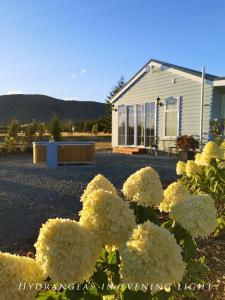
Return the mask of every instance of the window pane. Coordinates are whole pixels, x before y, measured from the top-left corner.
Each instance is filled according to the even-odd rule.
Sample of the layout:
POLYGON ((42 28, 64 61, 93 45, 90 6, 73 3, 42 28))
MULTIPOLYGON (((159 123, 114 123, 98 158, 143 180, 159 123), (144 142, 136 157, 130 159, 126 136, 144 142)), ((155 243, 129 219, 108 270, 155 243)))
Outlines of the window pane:
POLYGON ((155 134, 155 103, 153 102, 146 104, 146 146, 150 146, 154 138, 155 134))
POLYGON ((168 136, 177 136, 177 111, 172 111, 170 112, 166 112, 165 115, 165 135, 168 136))
POLYGON ((127 144, 130 145, 134 145, 134 107, 132 106, 128 106, 127 109, 127 144))
POLYGON ((144 145, 144 105, 137 105, 137 144, 140 145, 144 145))
POLYGON ((118 144, 121 145, 125 145, 125 106, 123 105, 118 107, 118 144))
POLYGON ((166 102, 166 109, 168 110, 177 109, 177 99, 173 97, 170 97, 165 100, 166 102))

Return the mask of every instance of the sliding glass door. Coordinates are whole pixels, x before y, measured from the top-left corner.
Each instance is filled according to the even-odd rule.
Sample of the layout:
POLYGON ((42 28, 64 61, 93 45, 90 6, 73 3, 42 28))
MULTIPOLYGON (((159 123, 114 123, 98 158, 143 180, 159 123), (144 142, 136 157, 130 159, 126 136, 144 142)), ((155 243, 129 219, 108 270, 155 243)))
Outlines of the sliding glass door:
POLYGON ((145 119, 145 108, 144 104, 138 104, 137 107, 137 145, 140 146, 144 146, 144 131, 145 125, 144 127, 145 119))
POLYGON ((153 102, 149 102, 151 103, 146 103, 146 110, 145 114, 146 118, 146 146, 149 147, 152 143, 154 139, 155 133, 155 103, 153 102))
POLYGON ((125 145, 125 140, 126 122, 125 124, 126 119, 125 114, 126 116, 125 111, 126 108, 125 105, 122 105, 118 107, 118 144, 121 145, 125 145))
POLYGON ((131 106, 127 106, 127 145, 134 145, 134 106, 133 106, 129 105, 131 106))
POLYGON ((142 146, 147 147, 151 146, 153 141, 156 134, 155 123, 155 102, 149 102, 149 103, 133 105, 120 105, 118 108, 118 145, 125 146, 142 146))

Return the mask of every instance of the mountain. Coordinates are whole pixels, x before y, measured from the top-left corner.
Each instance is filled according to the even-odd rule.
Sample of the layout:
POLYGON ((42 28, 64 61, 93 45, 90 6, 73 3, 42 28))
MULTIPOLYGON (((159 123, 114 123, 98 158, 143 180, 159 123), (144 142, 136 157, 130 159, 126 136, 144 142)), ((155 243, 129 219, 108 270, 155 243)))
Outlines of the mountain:
POLYGON ((35 119, 38 121, 43 121, 48 122, 51 118, 55 112, 61 121, 68 120, 72 120, 77 121, 95 119, 99 117, 104 115, 105 111, 106 104, 92 101, 66 101, 43 95, 13 94, 15 95, 4 95, 0 96, 0 124, 4 124, 8 123, 13 119, 17 119, 23 122, 29 122, 35 119))

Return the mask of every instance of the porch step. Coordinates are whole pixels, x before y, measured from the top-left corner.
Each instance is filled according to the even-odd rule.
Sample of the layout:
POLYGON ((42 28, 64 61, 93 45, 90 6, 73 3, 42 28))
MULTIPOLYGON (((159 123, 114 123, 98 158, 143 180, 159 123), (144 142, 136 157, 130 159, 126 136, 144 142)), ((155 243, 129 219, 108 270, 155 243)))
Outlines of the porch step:
POLYGON ((142 154, 146 152, 146 149, 145 148, 131 147, 114 147, 113 150, 114 153, 128 154, 131 155, 138 154, 142 154))

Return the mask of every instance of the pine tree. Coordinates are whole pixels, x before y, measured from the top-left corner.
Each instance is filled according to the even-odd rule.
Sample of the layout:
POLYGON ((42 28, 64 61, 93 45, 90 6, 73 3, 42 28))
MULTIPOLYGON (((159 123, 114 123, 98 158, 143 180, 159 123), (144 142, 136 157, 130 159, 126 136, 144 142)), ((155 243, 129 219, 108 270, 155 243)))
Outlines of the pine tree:
POLYGON ((113 87, 109 93, 109 94, 106 99, 106 105, 105 122, 105 130, 109 132, 111 132, 112 127, 112 105, 110 101, 112 98, 114 96, 123 88, 125 84, 125 80, 123 76, 121 76, 119 80, 118 80, 116 85, 113 87))
POLYGON ((9 128, 9 137, 17 138, 18 134, 19 133, 21 129, 21 125, 19 121, 15 119, 11 121, 9 128))
POLYGON ((99 127, 97 123, 95 123, 92 127, 92 133, 93 135, 97 135, 99 131, 99 127))
POLYGON ((54 114, 50 122, 50 124, 49 129, 52 136, 52 138, 55 142, 56 141, 60 140, 61 136, 61 130, 59 120, 56 114, 54 114))

